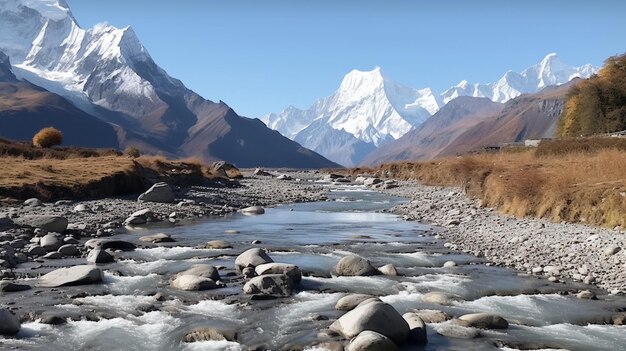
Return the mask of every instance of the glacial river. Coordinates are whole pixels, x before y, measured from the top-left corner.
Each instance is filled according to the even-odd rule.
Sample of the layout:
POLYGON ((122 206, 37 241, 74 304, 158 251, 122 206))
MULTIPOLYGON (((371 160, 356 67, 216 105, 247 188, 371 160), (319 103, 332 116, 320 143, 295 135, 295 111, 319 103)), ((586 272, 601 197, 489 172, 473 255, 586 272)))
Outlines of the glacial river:
MULTIPOLYGON (((452 316, 476 312, 494 312, 510 322, 509 329, 496 331, 483 330, 479 338, 463 339, 443 336, 449 328, 461 328, 450 322, 428 323, 428 343, 422 350, 513 350, 520 345, 577 351, 602 350, 626 350, 626 326, 614 326, 605 324, 612 314, 626 307, 626 298, 600 295, 600 300, 582 300, 564 292, 590 288, 586 286, 551 282, 514 271, 489 265, 480 258, 469 255, 451 253, 436 236, 437 229, 414 222, 404 221, 392 214, 379 212, 404 200, 355 187, 329 187, 329 201, 278 206, 259 216, 234 215, 224 218, 200 220, 182 226, 135 229, 115 238, 136 242, 139 236, 162 232, 171 234, 178 242, 120 253, 116 263, 102 266, 105 271, 104 284, 60 289, 33 289, 12 302, 19 304, 29 304, 34 311, 61 311, 77 317, 60 327, 34 322, 24 322, 17 338, 0 339, 0 347, 33 350, 234 350, 260 349, 285 350, 309 348, 320 340, 318 333, 342 314, 333 307, 337 300, 347 292, 372 294, 395 307, 400 313, 420 309, 443 311, 452 316), (305 276, 290 298, 252 301, 241 293, 241 278, 235 274, 234 261, 237 255, 251 247, 264 247, 275 262, 291 263, 300 267, 305 276), (169 287, 168 282, 172 275, 199 262, 224 267, 220 272, 227 284, 225 288, 200 292, 182 292, 169 287), (377 266, 393 263, 400 276, 334 277, 329 273, 339 260, 350 253, 361 255, 377 266), (208 325, 235 331, 238 335, 237 342, 221 341, 181 343, 183 335, 195 327, 208 325), (446 306, 422 302, 424 294, 436 291, 457 295, 457 300, 446 306), (193 248, 214 239, 228 240, 234 248, 221 250, 193 248), (456 261, 457 267, 441 268, 445 261, 456 261)), ((44 270, 68 264, 68 260, 46 263, 44 270)))

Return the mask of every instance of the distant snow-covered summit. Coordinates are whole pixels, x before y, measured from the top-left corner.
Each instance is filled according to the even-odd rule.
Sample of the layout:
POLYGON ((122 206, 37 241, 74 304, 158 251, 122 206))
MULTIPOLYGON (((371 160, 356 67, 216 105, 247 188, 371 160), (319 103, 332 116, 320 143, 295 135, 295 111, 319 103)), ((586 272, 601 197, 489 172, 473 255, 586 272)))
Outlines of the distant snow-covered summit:
POLYGON ((399 138, 422 123, 450 101, 460 96, 487 97, 493 101, 502 103, 526 93, 535 93, 548 86, 564 84, 577 77, 586 78, 597 72, 597 68, 589 64, 579 67, 568 66, 561 61, 555 53, 548 55, 539 63, 519 73, 509 71, 498 81, 486 84, 471 84, 465 80, 439 95, 434 94, 430 88, 416 89, 399 84, 387 77, 378 66, 370 71, 353 70, 346 75, 333 95, 317 100, 309 109, 303 110, 290 106, 281 112, 268 114, 261 118, 269 127, 335 161, 350 166, 358 164, 364 154, 364 149, 372 149, 399 138), (341 132, 342 137, 338 138, 337 130, 341 132), (350 149, 351 155, 343 154, 350 149))

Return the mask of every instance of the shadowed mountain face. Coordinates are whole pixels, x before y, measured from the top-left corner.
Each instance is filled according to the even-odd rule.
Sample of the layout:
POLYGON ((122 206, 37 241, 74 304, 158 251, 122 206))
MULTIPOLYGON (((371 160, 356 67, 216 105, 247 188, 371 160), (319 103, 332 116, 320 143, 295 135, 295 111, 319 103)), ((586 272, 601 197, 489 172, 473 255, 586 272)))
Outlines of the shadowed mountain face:
POLYGON ((503 104, 493 102, 487 98, 467 97, 458 97, 447 104, 415 130, 409 132, 397 140, 381 147, 371 153, 364 159, 363 164, 371 165, 400 160, 417 160, 430 159, 444 152, 448 146, 452 143, 467 129, 486 117, 498 112, 503 108, 503 104))
MULTIPOLYGON (((206 100, 184 86, 182 82, 170 76, 156 64, 130 27, 120 29, 107 24, 100 24, 88 29, 81 28, 71 13, 68 4, 62 0, 51 0, 45 4, 15 0, 5 0, 0 3, 0 29, 5 35, 0 43, 0 50, 5 50, 12 58, 16 75, 67 99, 86 113, 108 123, 109 130, 114 124, 118 137, 117 144, 122 148, 135 145, 145 152, 160 153, 175 157, 198 156, 208 161, 222 159, 241 167, 259 166, 311 168, 334 167, 338 165, 269 129, 259 121, 239 116, 225 104, 206 100)), ((9 138, 24 138, 13 131, 9 138)))
POLYGON ((65 145, 111 148, 118 148, 117 134, 113 126, 94 117, 77 108, 64 98, 26 82, 17 80, 11 69, 8 57, 0 52, 0 136, 13 139, 30 140, 36 132, 43 128, 52 126, 62 131, 65 145))
POLYGON ((518 142, 530 139, 553 137, 566 95, 572 85, 581 80, 575 79, 569 83, 556 87, 548 87, 538 93, 522 95, 503 104, 496 103, 486 98, 460 97, 451 101, 416 130, 411 131, 396 141, 379 148, 365 158, 362 164, 371 165, 401 160, 428 160, 432 158, 458 155, 489 146, 496 146, 503 143, 518 142))
POLYGON ((557 123, 561 114, 566 96, 571 86, 578 83, 581 79, 575 79, 568 83, 557 87, 548 87, 539 93, 523 95, 506 103, 501 112, 487 118, 467 129, 441 152, 436 156, 450 156, 480 149, 487 146, 496 146, 503 143, 516 142, 521 142, 527 139, 549 138, 554 137, 557 123))

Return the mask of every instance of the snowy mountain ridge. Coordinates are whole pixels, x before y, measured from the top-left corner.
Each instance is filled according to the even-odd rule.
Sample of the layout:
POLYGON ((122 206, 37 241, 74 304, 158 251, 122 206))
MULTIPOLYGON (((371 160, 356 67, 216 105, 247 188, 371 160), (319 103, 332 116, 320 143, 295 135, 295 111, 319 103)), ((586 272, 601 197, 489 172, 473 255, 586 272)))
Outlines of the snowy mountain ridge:
MULTIPOLYGON (((460 96, 486 97, 495 102, 503 103, 523 94, 537 92, 548 86, 564 84, 577 77, 586 78, 597 72, 597 68, 589 64, 578 67, 569 66, 563 63, 556 54, 550 53, 541 62, 519 73, 508 71, 496 82, 485 84, 471 84, 464 80, 457 85, 436 96, 430 88, 416 89, 399 84, 387 77, 379 66, 370 71, 353 70, 346 75, 333 95, 317 100, 309 109, 303 110, 290 106, 281 112, 266 115, 260 118, 269 127, 294 140, 301 142, 303 146, 308 147, 338 162, 336 148, 346 149, 344 145, 338 145, 337 141, 323 141, 324 136, 313 133, 311 129, 315 129, 317 133, 323 133, 329 129, 320 127, 320 120, 324 120, 332 129, 351 134, 355 140, 349 140, 350 145, 359 141, 377 147, 400 137, 421 124, 450 101, 460 96)), ((342 157, 343 164, 349 166, 358 164, 358 158, 346 164, 346 157, 342 157)), ((336 133, 327 133, 329 138, 336 138, 336 133)), ((342 140, 348 139, 343 135, 342 140)))

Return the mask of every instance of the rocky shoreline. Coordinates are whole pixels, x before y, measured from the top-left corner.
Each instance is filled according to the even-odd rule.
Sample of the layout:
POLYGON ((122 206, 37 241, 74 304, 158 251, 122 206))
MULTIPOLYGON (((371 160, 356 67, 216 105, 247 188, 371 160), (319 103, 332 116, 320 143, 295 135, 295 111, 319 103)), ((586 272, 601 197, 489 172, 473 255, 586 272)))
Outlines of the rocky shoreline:
POLYGON ((595 285, 615 295, 626 293, 626 236, 624 231, 567 223, 553 223, 545 220, 533 218, 518 218, 498 213, 495 209, 482 207, 479 201, 468 198, 460 188, 425 186, 413 181, 402 181, 397 188, 384 190, 385 192, 410 199, 409 203, 395 207, 391 211, 407 219, 431 224, 446 228, 439 234, 446 242, 445 246, 455 251, 461 251, 483 257, 496 264, 510 267, 532 274, 545 276, 553 282, 565 279, 569 279, 595 285))

